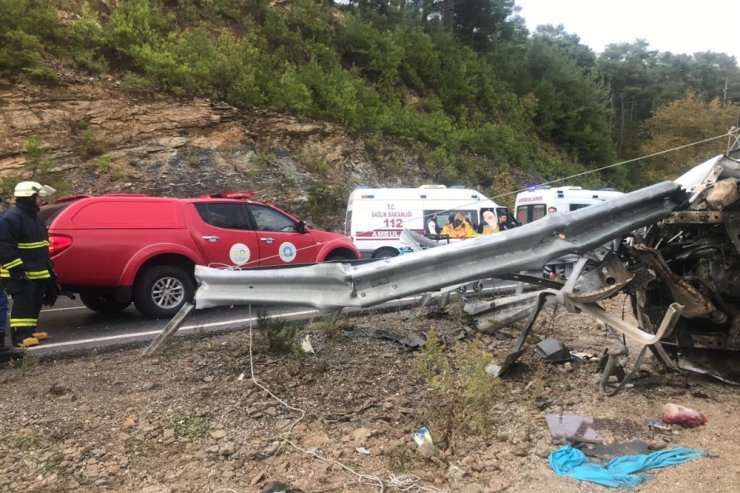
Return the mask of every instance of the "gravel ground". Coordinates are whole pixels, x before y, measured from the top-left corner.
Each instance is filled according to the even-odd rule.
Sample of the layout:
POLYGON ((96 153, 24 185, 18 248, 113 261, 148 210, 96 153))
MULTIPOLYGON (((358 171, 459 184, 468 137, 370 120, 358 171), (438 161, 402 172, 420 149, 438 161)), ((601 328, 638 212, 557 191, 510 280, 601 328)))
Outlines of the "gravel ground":
MULTIPOLYGON (((571 348, 600 355, 614 344, 591 318, 550 309, 543 313, 518 364, 500 381, 479 372, 483 361, 500 361, 513 345, 518 330, 514 326, 494 335, 469 336, 458 341, 470 326, 456 302, 445 311, 416 309, 310 321, 295 327, 297 343, 307 335, 316 353, 293 352, 283 356, 269 346, 263 332, 255 333, 251 344, 248 330, 211 338, 201 336, 173 341, 155 358, 143 358, 139 350, 93 354, 78 359, 40 362, 30 357, 0 369, 0 491, 49 492, 65 491, 170 492, 252 492, 285 490, 313 492, 344 491, 551 492, 606 491, 611 489, 558 476, 550 468, 546 457, 562 444, 551 437, 544 415, 564 414, 596 417, 604 426, 603 441, 609 444, 641 438, 655 448, 683 446, 705 450, 713 456, 659 471, 639 489, 644 492, 685 491, 735 492, 740 481, 740 417, 740 395, 735 388, 699 377, 666 373, 648 356, 645 368, 661 378, 659 384, 629 388, 615 398, 600 394, 595 360, 556 365, 543 363, 530 346, 550 334, 571 348), (669 401, 702 411, 709 418, 706 426, 651 436, 643 420, 660 417, 661 407, 669 401), (404 334, 433 334, 441 343, 416 352, 375 334, 378 329, 404 334), (422 426, 427 426, 435 446, 416 446, 412 434, 422 426), (423 372, 425 368, 445 368, 444 372, 423 372)), ((617 298, 608 304, 609 310, 622 314, 624 300, 617 298)))

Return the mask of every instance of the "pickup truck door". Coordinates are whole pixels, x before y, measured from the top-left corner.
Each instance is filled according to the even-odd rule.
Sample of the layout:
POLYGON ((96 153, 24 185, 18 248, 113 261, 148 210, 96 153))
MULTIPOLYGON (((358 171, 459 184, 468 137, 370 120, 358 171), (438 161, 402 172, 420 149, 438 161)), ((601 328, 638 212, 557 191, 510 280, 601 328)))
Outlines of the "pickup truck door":
POLYGON ((311 263, 316 262, 316 247, 312 234, 307 230, 301 228, 301 223, 278 210, 264 205, 249 203, 247 206, 254 221, 259 244, 260 266, 311 263))
POLYGON ((260 257, 260 247, 257 234, 252 228, 244 204, 239 202, 218 202, 210 201, 204 202, 198 202, 194 203, 197 213, 192 222, 195 239, 210 267, 255 267, 259 265, 260 257))

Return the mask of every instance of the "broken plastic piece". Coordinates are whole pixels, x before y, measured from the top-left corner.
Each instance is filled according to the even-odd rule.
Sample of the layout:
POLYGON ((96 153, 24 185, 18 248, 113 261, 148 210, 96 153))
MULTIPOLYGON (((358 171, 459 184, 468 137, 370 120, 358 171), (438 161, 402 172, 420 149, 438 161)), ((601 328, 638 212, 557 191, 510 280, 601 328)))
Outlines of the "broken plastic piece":
POLYGON ((426 343, 426 339, 414 333, 410 333, 406 336, 393 332, 381 329, 377 329, 374 333, 375 336, 381 338, 395 341, 407 348, 412 349, 417 349, 424 346, 426 343))
POLYGON ((647 442, 640 440, 632 440, 624 443, 600 444, 595 444, 584 447, 580 449, 587 457, 614 457, 624 455, 633 455, 644 454, 650 451, 650 446, 647 442))
POLYGON ((494 364, 495 363, 489 363, 484 369, 485 373, 495 378, 497 378, 501 375, 502 366, 494 364))
POLYGON ((301 349, 304 353, 315 354, 315 352, 312 346, 310 339, 310 335, 306 334, 304 338, 302 339, 301 344, 301 349))
POLYGON ((550 336, 545 339, 536 345, 536 353, 547 362, 553 363, 571 361, 572 357, 569 349, 561 344, 556 338, 550 336))
POLYGON ((419 447, 426 443, 433 445, 433 441, 428 429, 426 427, 422 427, 414 433, 414 440, 419 447))
POLYGON ((552 414, 547 414, 545 418, 552 435, 555 438, 562 438, 571 441, 598 443, 602 443, 603 437, 599 432, 594 423, 594 418, 589 416, 560 415, 552 414))
POLYGON ((646 419, 645 422, 651 432, 659 431, 665 433, 669 433, 673 430, 670 425, 665 423, 660 419, 646 419))
POLYGON ((598 356, 592 353, 581 352, 579 351, 573 351, 573 349, 570 353, 572 357, 582 361, 589 361, 593 360, 598 359, 598 356))

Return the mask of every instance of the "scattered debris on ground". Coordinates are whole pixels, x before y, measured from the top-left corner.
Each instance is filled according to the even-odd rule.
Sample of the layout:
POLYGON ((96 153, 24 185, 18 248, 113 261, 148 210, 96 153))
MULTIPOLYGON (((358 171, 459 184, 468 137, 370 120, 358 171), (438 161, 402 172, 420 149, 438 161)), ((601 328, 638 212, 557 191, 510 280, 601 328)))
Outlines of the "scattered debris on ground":
MULTIPOLYGON (((174 338, 154 357, 143 358, 140 349, 46 362, 27 357, 0 368, 0 471, 0 491, 106 491, 160 493, 190 492, 337 491, 553 492, 610 491, 605 487, 558 475, 550 467, 548 456, 565 445, 577 447, 594 463, 626 454, 654 452, 686 447, 711 454, 682 465, 650 472, 656 477, 640 486, 640 492, 662 492, 680 483, 683 490, 735 491, 740 468, 736 458, 740 452, 740 394, 736 388, 704 378, 665 372, 648 353, 643 366, 661 378, 658 383, 629 386, 615 398, 601 394, 595 357, 548 364, 535 350, 536 344, 551 336, 571 352, 599 355, 617 346, 590 317, 566 313, 562 308, 547 308, 524 343, 524 352, 500 379, 490 376, 483 368, 509 354, 520 331, 508 326, 487 334, 472 332, 460 302, 451 302, 442 312, 417 308, 348 318, 326 317, 284 330, 276 323, 266 339, 255 330, 251 350, 248 330, 212 337, 174 338), (599 435, 592 441, 553 437, 548 422, 567 416, 589 417, 599 435), (688 428, 662 423, 663 405, 676 402, 709 418, 703 426, 688 428), (310 342, 312 352, 300 350, 302 340, 310 342)), ((616 298, 607 305, 613 313, 623 314, 623 299, 616 298)))

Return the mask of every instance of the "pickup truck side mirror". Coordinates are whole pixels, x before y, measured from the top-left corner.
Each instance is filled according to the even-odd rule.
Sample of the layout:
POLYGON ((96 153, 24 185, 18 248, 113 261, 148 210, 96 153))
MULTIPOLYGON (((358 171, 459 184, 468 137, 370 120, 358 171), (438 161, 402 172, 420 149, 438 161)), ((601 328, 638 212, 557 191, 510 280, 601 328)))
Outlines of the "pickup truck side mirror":
POLYGON ((301 220, 296 224, 296 229, 298 233, 304 234, 306 231, 306 225, 305 221, 301 220))

